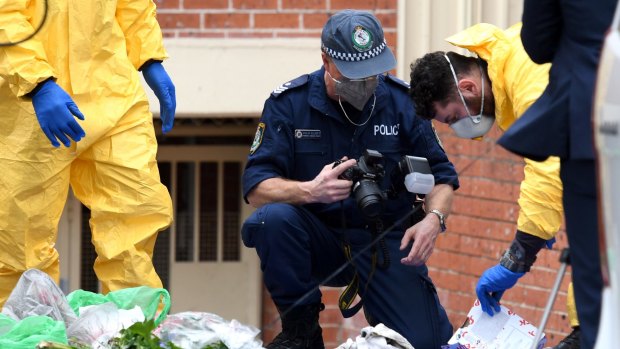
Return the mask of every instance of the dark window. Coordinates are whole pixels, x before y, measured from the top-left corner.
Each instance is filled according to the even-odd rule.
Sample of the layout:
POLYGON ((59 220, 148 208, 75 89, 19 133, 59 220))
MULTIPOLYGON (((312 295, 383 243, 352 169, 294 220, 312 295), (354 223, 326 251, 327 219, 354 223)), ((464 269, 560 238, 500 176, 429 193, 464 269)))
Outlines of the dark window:
POLYGON ((87 207, 82 205, 81 214, 81 232, 82 230, 81 247, 82 253, 80 275, 80 289, 97 293, 99 292, 99 283, 93 268, 96 257, 96 253, 92 241, 92 233, 89 225, 90 211, 87 207))
POLYGON ((194 261, 193 253, 194 247, 194 220, 196 211, 195 208, 195 190, 196 186, 195 179, 195 162, 177 162, 176 199, 176 213, 175 217, 176 223, 175 248, 175 261, 194 261))
POLYGON ((215 162, 200 162, 200 220, 199 261, 217 261, 218 237, 217 239, 218 227, 217 211, 218 203, 218 164, 215 162))
MULTIPOLYGON (((161 280, 165 289, 169 289, 170 252, 170 239, 171 229, 167 228, 159 233, 157 239, 155 246, 153 258, 153 262, 155 269, 161 280)), ((172 168, 170 162, 159 162, 158 165, 161 182, 170 190, 172 182, 172 168)))
POLYGON ((238 162, 225 162, 223 180, 224 184, 223 203, 224 208, 223 231, 223 261, 240 261, 240 231, 241 199, 241 187, 240 183, 241 173, 241 164, 238 162))

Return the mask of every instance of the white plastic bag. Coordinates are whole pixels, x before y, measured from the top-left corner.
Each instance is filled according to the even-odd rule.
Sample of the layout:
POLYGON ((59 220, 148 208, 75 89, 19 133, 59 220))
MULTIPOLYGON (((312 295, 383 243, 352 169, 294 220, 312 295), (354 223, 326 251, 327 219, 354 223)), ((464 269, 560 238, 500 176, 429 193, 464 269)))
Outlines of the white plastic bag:
POLYGON ((68 326, 78 318, 69 305, 63 293, 55 282, 45 273, 37 269, 29 269, 24 272, 3 306, 2 313, 16 320, 20 320, 30 316, 40 315, 44 316, 48 316, 57 321, 62 321, 68 326))
POLYGON ((155 335, 159 337, 162 342, 170 341, 177 346, 186 349, 200 349, 207 345, 216 343, 220 341, 224 343, 229 349, 251 349, 262 348, 262 342, 256 338, 260 331, 252 326, 244 325, 235 320, 227 321, 217 315, 203 312, 181 312, 183 313, 170 314, 154 332, 155 335))
POLYGON ((337 347, 337 349, 414 349, 414 347, 401 335, 381 323, 374 327, 366 327, 361 330, 361 334, 354 340, 350 338, 344 343, 337 347))
POLYGON ((100 349, 107 348, 109 340, 115 337, 119 336, 121 330, 129 327, 135 323, 140 322, 145 320, 144 314, 138 305, 130 310, 119 309, 112 301, 107 303, 80 308, 80 316, 67 330, 67 336, 72 343, 86 344, 95 349, 100 349))

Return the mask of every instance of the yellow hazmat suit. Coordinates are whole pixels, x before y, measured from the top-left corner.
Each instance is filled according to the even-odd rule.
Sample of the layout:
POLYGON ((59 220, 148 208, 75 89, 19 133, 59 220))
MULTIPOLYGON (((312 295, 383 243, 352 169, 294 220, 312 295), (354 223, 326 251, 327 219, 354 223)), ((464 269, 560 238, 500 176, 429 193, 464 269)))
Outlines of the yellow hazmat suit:
MULTIPOLYGON (((531 61, 524 49, 520 37, 521 23, 516 24, 504 31, 490 24, 482 23, 466 29, 446 39, 451 44, 468 50, 475 53, 488 64, 488 74, 492 84, 492 90, 495 102, 496 123, 504 131, 535 102, 547 86, 550 64, 539 65, 531 61)), ((548 240, 555 236, 561 226, 563 213, 562 200, 562 185, 559 175, 559 158, 551 157, 542 163, 525 158, 524 179, 521 183, 519 201, 520 210, 517 225, 518 230, 548 240)), ((578 325, 574 301, 570 292, 567 303, 571 326, 578 325)))
MULTIPOLYGON (((17 45, 0 47, 0 258, 0 306, 5 301, 23 271, 30 268, 42 269, 58 281, 59 275, 58 254, 54 246, 57 235, 57 225, 66 200, 70 184, 77 198, 91 210, 90 224, 97 257, 94 269, 103 286, 102 292, 141 285, 161 287, 161 282, 153 267, 152 256, 157 233, 169 225, 172 218, 172 205, 167 189, 160 182, 156 159, 157 145, 147 99, 140 82, 137 69, 150 59, 163 60, 167 56, 162 44, 162 34, 155 17, 155 4, 150 0, 83 1, 75 0, 49 0, 47 20, 39 33, 31 39, 17 45), (79 123, 87 134, 82 140, 67 147, 54 148, 39 126, 31 100, 27 95, 41 82, 52 77, 73 99, 86 118, 79 123)), ((43 1, 15 0, 0 0, 0 42, 16 42, 32 33, 42 17, 43 1)))

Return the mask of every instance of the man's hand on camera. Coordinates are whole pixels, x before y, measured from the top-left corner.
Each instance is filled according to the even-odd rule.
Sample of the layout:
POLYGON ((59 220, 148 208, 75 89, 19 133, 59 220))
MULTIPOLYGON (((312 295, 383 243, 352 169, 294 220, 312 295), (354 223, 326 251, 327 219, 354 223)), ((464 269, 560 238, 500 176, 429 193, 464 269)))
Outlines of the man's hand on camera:
POLYGON ((334 163, 326 165, 316 177, 311 181, 302 183, 305 190, 311 198, 309 202, 318 203, 331 203, 346 199, 350 196, 352 181, 344 179, 340 179, 339 176, 345 171, 356 164, 356 160, 354 159, 347 160, 344 156, 341 163, 334 167, 334 163))
POLYGON ((436 223, 434 215, 427 215, 423 220, 406 230, 401 242, 400 250, 403 250, 413 242, 412 248, 407 256, 401 259, 401 263, 407 265, 418 266, 424 264, 430 257, 434 249, 435 241, 441 230, 440 226, 436 223))

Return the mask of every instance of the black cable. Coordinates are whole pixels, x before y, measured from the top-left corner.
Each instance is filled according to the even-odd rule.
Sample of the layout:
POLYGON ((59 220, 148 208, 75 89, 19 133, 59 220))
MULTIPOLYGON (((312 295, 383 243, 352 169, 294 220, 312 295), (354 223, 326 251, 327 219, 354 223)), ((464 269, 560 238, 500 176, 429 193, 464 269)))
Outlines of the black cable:
POLYGON ((33 33, 24 38, 14 42, 0 42, 0 47, 4 47, 13 46, 19 44, 28 40, 35 36, 42 28, 46 21, 48 12, 48 0, 43 0, 44 7, 44 11, 42 20, 36 28, 33 33))

